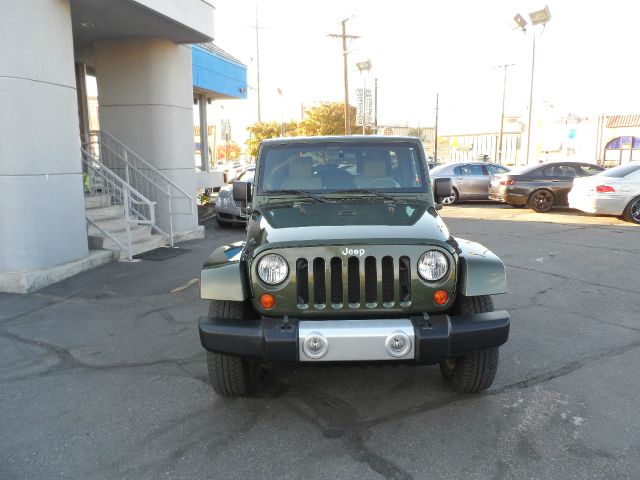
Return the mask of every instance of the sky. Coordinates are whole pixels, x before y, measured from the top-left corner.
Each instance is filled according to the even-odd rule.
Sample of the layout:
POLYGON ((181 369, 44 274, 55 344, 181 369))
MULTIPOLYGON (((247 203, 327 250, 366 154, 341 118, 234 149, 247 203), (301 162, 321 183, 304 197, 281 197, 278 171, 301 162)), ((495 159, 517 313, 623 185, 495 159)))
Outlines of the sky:
MULTIPOLYGON (((519 12, 528 20, 528 13, 544 8, 545 2, 526 0, 449 0, 429 1, 327 0, 320 2, 284 0, 257 0, 259 22, 261 115, 263 121, 300 120, 301 105, 310 106, 325 101, 344 101, 344 91, 341 40, 326 35, 340 32, 342 19, 348 18, 347 33, 361 37, 348 43, 350 101, 355 105, 355 91, 365 79, 368 88, 378 78, 378 117, 380 125, 434 126, 435 120, 435 99, 439 97, 439 130, 444 133, 495 131, 499 128, 504 70, 500 65, 514 64, 507 68, 506 115, 528 115, 533 38, 536 42, 533 115, 549 110, 558 116, 571 113, 583 116, 640 112, 640 95, 636 93, 638 70, 634 48, 638 43, 637 22, 640 17, 640 2, 613 0, 602 2, 571 0, 548 1, 551 19, 545 27, 529 27, 526 32, 512 29, 512 17, 519 12), (354 63, 369 59, 374 67, 364 80, 354 63)), ((220 116, 232 119, 234 138, 244 143, 246 126, 257 121, 256 34, 256 0, 222 0, 216 2, 215 43, 248 66, 249 99, 220 102, 220 116)))

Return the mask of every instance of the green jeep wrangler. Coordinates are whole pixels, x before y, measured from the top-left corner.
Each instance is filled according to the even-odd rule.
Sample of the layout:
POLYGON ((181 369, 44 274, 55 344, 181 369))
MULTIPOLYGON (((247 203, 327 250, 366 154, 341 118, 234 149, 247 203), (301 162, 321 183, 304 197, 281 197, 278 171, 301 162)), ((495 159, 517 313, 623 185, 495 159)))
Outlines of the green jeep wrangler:
POLYGON ((234 182, 233 195, 248 215, 246 241, 217 248, 205 262, 201 275, 201 298, 210 300, 209 314, 199 325, 201 343, 206 350, 209 378, 216 393, 226 396, 244 396, 256 392, 264 365, 286 362, 313 363, 377 362, 421 364, 438 364, 445 379, 459 392, 479 392, 490 387, 498 367, 499 347, 508 340, 510 319, 507 311, 494 311, 491 295, 506 293, 506 277, 503 262, 483 245, 453 237, 438 214, 440 199, 451 195, 450 179, 438 179, 431 185, 422 143, 413 137, 351 136, 343 137, 281 138, 261 142, 254 183, 234 182))

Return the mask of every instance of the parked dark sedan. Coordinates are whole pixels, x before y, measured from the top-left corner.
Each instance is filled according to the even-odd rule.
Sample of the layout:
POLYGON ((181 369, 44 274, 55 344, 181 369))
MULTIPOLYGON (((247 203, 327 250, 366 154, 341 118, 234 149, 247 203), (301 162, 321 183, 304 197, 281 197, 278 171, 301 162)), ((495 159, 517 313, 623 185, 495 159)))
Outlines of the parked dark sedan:
POLYGON ((574 178, 594 175, 603 170, 602 167, 589 163, 573 162, 555 162, 521 167, 508 173, 493 177, 489 189, 489 199, 503 202, 516 206, 526 206, 538 212, 543 213, 548 211, 554 206, 568 206, 567 196, 572 187, 574 178))

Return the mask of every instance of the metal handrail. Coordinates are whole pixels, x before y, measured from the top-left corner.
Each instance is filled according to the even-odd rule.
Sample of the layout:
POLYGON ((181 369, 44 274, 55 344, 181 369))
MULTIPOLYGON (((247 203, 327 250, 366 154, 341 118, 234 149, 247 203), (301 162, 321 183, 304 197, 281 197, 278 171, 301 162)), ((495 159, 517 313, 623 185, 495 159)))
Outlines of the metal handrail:
MULTIPOLYGON (((169 228, 169 240, 172 247, 174 244, 174 231, 173 224, 175 215, 194 215, 195 198, 151 164, 146 161, 139 155, 108 132, 103 130, 91 130, 85 140, 86 147, 92 151, 101 164, 108 166, 113 172, 148 198, 160 203, 166 197, 166 223, 169 228), (180 208, 181 202, 187 204, 188 208, 180 208)), ((155 223, 153 228, 160 229, 155 223)))
POLYGON ((88 222, 126 251, 128 258, 132 261, 132 250, 131 223, 138 224, 148 224, 161 235, 169 240, 169 235, 156 225, 155 210, 156 202, 152 201, 103 164, 86 150, 81 147, 81 158, 85 171, 88 176, 88 185, 85 185, 87 196, 104 196, 108 197, 108 203, 105 207, 121 206, 125 229, 127 234, 127 246, 118 240, 114 235, 98 225, 88 217, 88 222))

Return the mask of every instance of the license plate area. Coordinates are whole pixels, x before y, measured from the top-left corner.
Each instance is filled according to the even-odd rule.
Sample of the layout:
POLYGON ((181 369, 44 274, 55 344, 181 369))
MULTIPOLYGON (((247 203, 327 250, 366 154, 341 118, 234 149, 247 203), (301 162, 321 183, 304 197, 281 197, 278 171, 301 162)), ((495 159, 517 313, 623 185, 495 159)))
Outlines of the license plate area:
POLYGON ((413 323, 408 319, 375 319, 373 320, 337 320, 315 321, 300 321, 298 333, 299 359, 303 362, 338 361, 411 360, 415 358, 415 339, 413 323))

